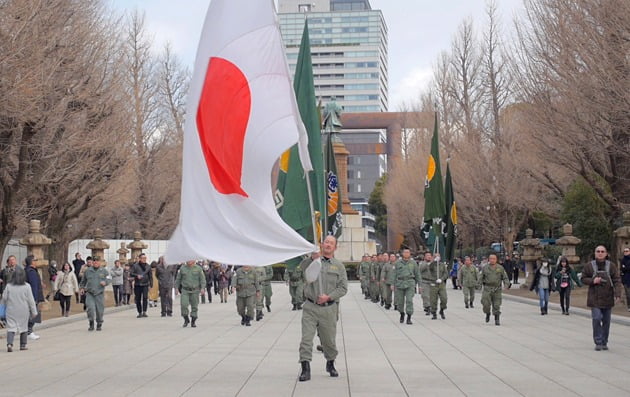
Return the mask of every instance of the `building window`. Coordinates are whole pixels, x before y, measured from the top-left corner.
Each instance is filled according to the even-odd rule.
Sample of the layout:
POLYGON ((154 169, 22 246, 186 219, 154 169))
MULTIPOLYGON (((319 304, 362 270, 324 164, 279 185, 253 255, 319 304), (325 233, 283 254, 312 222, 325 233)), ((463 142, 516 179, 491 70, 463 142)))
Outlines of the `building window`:
POLYGON ((357 184, 357 193, 361 193, 362 192, 361 185, 362 184, 357 184))
POLYGON ((361 172, 362 171, 358 170, 356 172, 357 177, 356 175, 357 179, 361 178, 361 172))
POLYGON ((298 12, 304 13, 309 12, 310 12, 312 8, 312 4, 299 4, 298 7, 298 12))

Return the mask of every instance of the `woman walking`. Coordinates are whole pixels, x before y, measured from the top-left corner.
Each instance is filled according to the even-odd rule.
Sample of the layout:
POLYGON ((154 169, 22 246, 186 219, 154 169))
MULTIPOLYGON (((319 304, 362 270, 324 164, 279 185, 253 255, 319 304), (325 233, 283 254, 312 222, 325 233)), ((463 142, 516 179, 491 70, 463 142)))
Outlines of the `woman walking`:
POLYGON ((54 291, 59 292, 60 297, 59 301, 61 308, 61 315, 65 317, 69 317, 71 299, 73 295, 79 291, 77 278, 73 270, 68 262, 66 262, 61 269, 61 274, 58 273, 56 279, 54 286, 54 291))
POLYGON ((226 264, 221 264, 218 279, 219 295, 220 293, 221 303, 227 303, 228 289, 230 284, 231 278, 231 272, 226 264))
POLYGON ((130 299, 133 289, 133 280, 130 274, 130 265, 125 263, 123 273, 123 279, 122 300, 124 305, 130 305, 130 299))
POLYGON ((0 302, 6 306, 7 349, 8 352, 12 352, 15 333, 19 334, 20 340, 20 350, 27 350, 27 336, 29 319, 35 318, 38 312, 30 285, 26 283, 26 274, 24 269, 17 265, 8 284, 5 288, 0 302))
POLYGON ((560 262, 556 270, 555 275, 556 285, 559 291, 561 308, 564 315, 569 315, 570 299, 571 291, 574 287, 574 283, 581 287, 582 287, 582 283, 578 277, 574 269, 569 265, 567 257, 561 257, 560 262))
POLYGON ((529 291, 536 289, 539 298, 541 315, 547 315, 548 311, 549 293, 554 290, 553 283, 553 275, 549 265, 549 261, 545 258, 541 265, 536 269, 533 281, 529 291))

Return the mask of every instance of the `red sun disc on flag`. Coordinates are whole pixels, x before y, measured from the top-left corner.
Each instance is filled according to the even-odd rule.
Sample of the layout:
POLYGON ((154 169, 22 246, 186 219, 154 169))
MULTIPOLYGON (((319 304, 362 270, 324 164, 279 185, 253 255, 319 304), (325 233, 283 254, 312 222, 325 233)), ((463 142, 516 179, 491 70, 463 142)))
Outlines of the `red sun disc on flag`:
POLYGON ((238 194, 248 198, 248 196, 241 186, 244 141, 251 110, 251 93, 247 79, 240 69, 234 64, 222 58, 212 57, 209 62, 196 116, 197 128, 204 156, 212 184, 219 193, 226 194, 238 194))

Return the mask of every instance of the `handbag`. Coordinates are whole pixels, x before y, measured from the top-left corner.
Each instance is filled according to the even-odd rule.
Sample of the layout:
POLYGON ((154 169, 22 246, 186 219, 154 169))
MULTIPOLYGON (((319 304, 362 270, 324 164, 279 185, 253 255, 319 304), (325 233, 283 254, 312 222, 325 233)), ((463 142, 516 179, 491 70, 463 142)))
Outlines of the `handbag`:
POLYGON ((53 298, 55 302, 56 301, 60 301, 61 299, 61 294, 60 290, 64 283, 66 282, 65 275, 64 276, 63 280, 59 288, 55 293, 53 298))

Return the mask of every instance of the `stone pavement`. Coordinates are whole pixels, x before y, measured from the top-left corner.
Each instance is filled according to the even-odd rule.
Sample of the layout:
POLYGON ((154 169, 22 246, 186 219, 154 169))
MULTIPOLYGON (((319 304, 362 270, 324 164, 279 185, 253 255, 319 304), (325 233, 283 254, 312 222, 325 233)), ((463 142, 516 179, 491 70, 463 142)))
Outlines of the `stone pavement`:
MULTIPOLYGON (((628 362, 630 355, 630 327, 625 323, 613 323, 609 343, 610 351, 594 352, 589 318, 577 308, 571 316, 563 316, 553 307, 548 316, 541 316, 536 306, 504 298, 502 327, 484 323, 478 296, 475 309, 464 309, 461 291, 449 290, 449 308, 446 320, 432 320, 419 313, 411 326, 398 324, 398 314, 363 299, 358 283, 351 283, 348 295, 342 299, 337 341, 340 354, 336 363, 340 378, 330 378, 324 369, 325 361, 321 353, 314 352, 311 382, 298 382, 299 365, 297 353, 300 337, 301 311, 291 311, 288 289, 284 284, 273 284, 272 312, 250 327, 240 326, 233 294, 227 304, 216 303, 201 305, 198 328, 181 328, 181 317, 159 318, 159 309, 150 309, 148 318, 136 319, 135 310, 112 310, 106 314, 103 332, 88 332, 84 315, 49 321, 37 331, 42 339, 29 342, 29 350, 10 353, 0 350, 0 396, 328 396, 547 396, 630 396, 630 380, 628 362)), ((419 297, 415 297, 415 306, 421 307, 419 297)))

